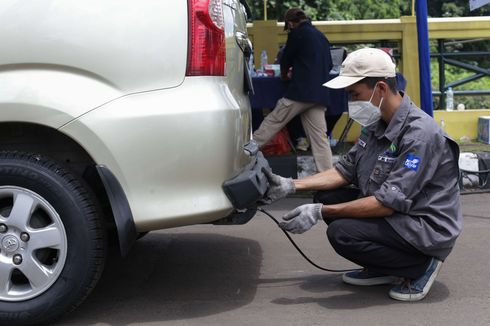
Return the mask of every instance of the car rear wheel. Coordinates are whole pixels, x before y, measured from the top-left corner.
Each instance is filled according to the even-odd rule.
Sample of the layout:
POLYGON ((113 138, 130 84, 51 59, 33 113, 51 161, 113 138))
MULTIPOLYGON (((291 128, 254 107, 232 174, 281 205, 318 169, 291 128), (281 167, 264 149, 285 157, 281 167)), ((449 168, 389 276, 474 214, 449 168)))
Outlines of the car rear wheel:
POLYGON ((54 319, 78 306, 89 293, 99 278, 105 261, 105 241, 103 229, 94 202, 81 181, 51 160, 37 155, 13 152, 0 152, 0 324, 19 325, 40 324, 54 319))

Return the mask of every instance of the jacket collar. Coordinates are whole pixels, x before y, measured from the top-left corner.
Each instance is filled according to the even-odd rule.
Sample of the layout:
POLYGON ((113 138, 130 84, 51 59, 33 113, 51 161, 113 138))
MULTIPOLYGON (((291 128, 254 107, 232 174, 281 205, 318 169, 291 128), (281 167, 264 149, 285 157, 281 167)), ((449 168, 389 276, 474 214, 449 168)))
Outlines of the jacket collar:
POLYGON ((403 98, 401 103, 395 112, 393 117, 388 126, 382 120, 377 124, 375 132, 375 136, 379 139, 385 137, 392 142, 400 132, 402 128, 406 121, 406 119, 412 105, 413 105, 408 95, 402 92, 400 92, 403 98))
POLYGON ((303 28, 307 26, 312 26, 311 22, 307 20, 302 22, 296 27, 297 28, 291 29, 291 33, 292 32, 301 28, 303 28))

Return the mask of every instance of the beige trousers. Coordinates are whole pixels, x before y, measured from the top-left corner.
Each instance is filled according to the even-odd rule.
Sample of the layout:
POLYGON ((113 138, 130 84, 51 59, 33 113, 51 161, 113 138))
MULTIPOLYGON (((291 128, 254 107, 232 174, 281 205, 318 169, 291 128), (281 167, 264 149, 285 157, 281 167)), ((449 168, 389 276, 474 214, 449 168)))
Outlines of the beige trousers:
POLYGON ((295 101, 285 98, 280 98, 273 111, 266 116, 258 129, 253 133, 253 138, 261 148, 264 145, 292 119, 297 115, 300 114, 303 127, 310 142, 313 155, 318 172, 326 170, 332 167, 332 155, 327 134, 327 129, 325 117, 325 107, 314 103, 307 103, 295 101))

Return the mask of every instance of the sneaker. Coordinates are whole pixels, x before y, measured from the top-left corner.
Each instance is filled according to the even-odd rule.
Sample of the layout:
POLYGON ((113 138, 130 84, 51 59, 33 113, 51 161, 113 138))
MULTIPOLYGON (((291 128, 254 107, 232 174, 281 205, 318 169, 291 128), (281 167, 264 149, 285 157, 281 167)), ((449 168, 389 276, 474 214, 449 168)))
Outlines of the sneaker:
POLYGON ((442 261, 435 258, 432 258, 429 266, 426 271, 422 276, 415 280, 411 280, 407 279, 402 283, 396 286, 390 290, 389 295, 391 298, 402 301, 418 301, 423 299, 427 295, 437 276, 442 265, 442 261))
POLYGON ((352 285, 365 286, 379 285, 390 284, 395 284, 400 282, 400 278, 393 276, 372 272, 369 272, 366 268, 361 270, 348 272, 343 274, 342 279, 344 282, 352 285))
POLYGON ((299 137, 301 138, 297 138, 297 142, 296 149, 299 150, 303 151, 307 151, 310 145, 308 139, 304 137, 299 137))

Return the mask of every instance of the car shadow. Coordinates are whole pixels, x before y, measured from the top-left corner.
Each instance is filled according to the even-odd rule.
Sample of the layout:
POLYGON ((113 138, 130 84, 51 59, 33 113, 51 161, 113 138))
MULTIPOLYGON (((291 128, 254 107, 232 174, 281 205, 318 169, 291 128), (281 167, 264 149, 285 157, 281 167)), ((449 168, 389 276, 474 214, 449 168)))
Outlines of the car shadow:
POLYGON ((95 289, 78 309, 61 320, 59 324, 83 325, 101 323, 107 323, 111 325, 124 325, 140 322, 179 320, 205 316, 235 309, 248 304, 253 300, 256 292, 262 258, 262 249, 256 241, 246 239, 214 234, 183 233, 173 234, 151 233, 137 242, 126 259, 112 258, 107 265, 101 279, 95 289))

